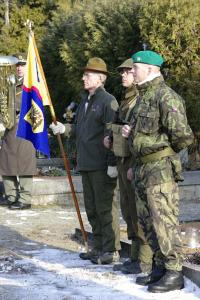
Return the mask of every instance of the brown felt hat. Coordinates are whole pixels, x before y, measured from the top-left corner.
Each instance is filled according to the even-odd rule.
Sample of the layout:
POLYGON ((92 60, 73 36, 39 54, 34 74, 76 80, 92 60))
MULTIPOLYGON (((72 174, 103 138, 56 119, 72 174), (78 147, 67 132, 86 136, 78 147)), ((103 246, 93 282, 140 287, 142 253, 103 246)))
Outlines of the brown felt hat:
POLYGON ((96 57, 92 57, 94 58, 89 59, 85 68, 84 67, 84 71, 90 71, 102 73, 104 74, 108 74, 107 68, 106 64, 103 59, 96 57))

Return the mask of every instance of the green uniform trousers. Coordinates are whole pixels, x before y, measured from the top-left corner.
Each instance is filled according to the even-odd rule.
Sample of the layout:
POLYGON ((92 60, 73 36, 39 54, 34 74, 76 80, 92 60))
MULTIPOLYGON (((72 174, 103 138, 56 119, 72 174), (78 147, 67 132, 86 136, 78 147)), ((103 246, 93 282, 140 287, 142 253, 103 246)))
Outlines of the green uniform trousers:
POLYGON ((173 179, 170 165, 167 158, 162 160, 154 163, 149 163, 145 165, 139 166, 136 168, 135 179, 136 202, 138 215, 139 224, 153 251, 155 256, 155 263, 158 265, 164 265, 166 269, 180 271, 182 268, 183 258, 178 217, 179 213, 179 191, 178 184, 173 179), (171 176, 171 181, 165 182, 168 173, 169 180, 171 176), (158 184, 149 184, 154 180, 158 184))
POLYGON ((137 211, 136 206, 135 193, 134 188, 130 181, 127 178, 127 172, 129 168, 130 162, 130 158, 123 158, 118 160, 117 166, 118 168, 118 175, 120 195, 120 203, 122 216, 125 221, 127 225, 127 231, 128 239, 132 240, 131 255, 131 259, 139 259, 141 263, 141 268, 144 272, 148 272, 151 270, 152 266, 153 252, 146 239, 138 223, 137 211))
POLYGON ((33 180, 33 176, 31 175, 29 176, 2 176, 5 194, 6 197, 8 201, 13 202, 17 201, 17 200, 23 203, 30 204, 31 204, 32 192, 33 180))
POLYGON ((106 170, 100 170, 96 171, 81 171, 82 179, 83 189, 85 208, 88 219, 90 224, 92 228, 94 243, 94 248, 100 251, 107 252, 112 252, 116 250, 120 250, 120 237, 119 216, 117 202, 115 194, 116 190, 115 191, 117 180, 116 178, 111 178, 107 175, 106 170))

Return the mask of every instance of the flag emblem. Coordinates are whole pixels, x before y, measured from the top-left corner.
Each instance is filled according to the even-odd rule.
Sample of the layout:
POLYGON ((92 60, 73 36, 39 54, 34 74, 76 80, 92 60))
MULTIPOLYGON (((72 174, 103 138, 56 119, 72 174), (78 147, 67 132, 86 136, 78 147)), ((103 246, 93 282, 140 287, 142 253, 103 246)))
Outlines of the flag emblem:
POLYGON ((31 126, 34 133, 39 133, 43 132, 44 128, 44 123, 43 114, 39 106, 33 101, 32 102, 32 106, 28 112, 25 116, 24 118, 31 126))

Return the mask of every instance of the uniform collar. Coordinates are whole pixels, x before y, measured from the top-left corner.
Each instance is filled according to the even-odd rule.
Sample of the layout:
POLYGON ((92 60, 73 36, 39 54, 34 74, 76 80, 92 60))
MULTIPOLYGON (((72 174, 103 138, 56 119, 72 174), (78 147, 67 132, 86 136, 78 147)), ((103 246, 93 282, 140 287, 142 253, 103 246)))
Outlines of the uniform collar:
MULTIPOLYGON (((94 95, 96 95, 100 93, 101 91, 105 91, 105 88, 102 86, 98 87, 95 91, 94 94, 90 96, 90 99, 92 99, 94 95)), ((87 98, 88 100, 89 92, 87 90, 83 90, 85 91, 82 93, 83 98, 87 98)))
POLYGON ((139 83, 138 82, 138 86, 140 86, 147 82, 154 80, 156 78, 161 76, 161 73, 159 72, 155 74, 150 74, 145 80, 139 83))
POLYGON ((127 88, 125 94, 125 98, 124 96, 125 100, 126 100, 133 97, 137 95, 137 90, 135 85, 131 85, 133 86, 127 88))
POLYGON ((141 85, 137 85, 137 90, 138 88, 139 93, 143 92, 152 87, 152 88, 157 86, 158 85, 162 82, 164 81, 164 79, 162 75, 158 76, 160 77, 157 77, 150 81, 148 81, 141 85))

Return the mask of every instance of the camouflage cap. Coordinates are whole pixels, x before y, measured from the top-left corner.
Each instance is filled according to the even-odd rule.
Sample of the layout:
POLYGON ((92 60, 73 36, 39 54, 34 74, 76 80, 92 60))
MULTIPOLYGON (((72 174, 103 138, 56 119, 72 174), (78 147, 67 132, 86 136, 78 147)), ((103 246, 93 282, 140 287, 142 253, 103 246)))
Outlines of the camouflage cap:
POLYGON ((25 65, 26 63, 26 54, 22 53, 18 53, 14 55, 18 60, 19 61, 15 64, 18 65, 25 65))
POLYGON ((116 68, 120 71, 122 69, 127 68, 132 69, 134 64, 132 59, 130 58, 126 60, 119 66, 116 68))
POLYGON ((87 64, 85 68, 84 67, 84 71, 92 71, 106 74, 108 73, 106 64, 103 59, 96 57, 92 57, 94 58, 89 59, 87 64))
POLYGON ((134 63, 140 63, 152 65, 159 66, 159 67, 163 64, 164 60, 163 57, 159 54, 153 51, 147 50, 143 51, 136 52, 136 53, 131 56, 133 57, 131 57, 134 63))

